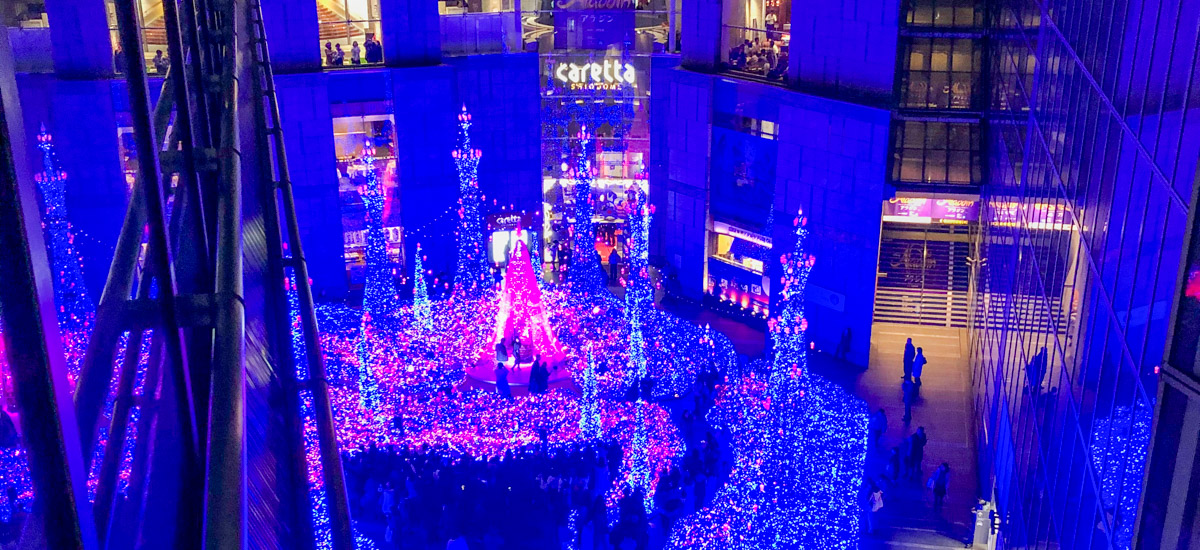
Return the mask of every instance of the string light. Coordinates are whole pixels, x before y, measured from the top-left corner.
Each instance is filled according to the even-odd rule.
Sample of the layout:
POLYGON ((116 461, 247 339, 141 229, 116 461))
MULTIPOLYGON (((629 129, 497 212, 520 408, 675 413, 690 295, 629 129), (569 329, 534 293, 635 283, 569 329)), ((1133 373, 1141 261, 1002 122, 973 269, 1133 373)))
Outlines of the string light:
POLYGON ((591 149, 592 138, 584 124, 575 137, 575 147, 570 156, 570 163, 564 163, 563 167, 566 177, 574 181, 575 213, 573 225, 573 252, 572 265, 568 274, 568 279, 573 291, 583 295, 593 295, 605 288, 605 278, 602 272, 596 247, 596 236, 594 218, 594 207, 591 191, 596 171, 591 158, 591 149))
POLYGON ((66 201, 67 174, 60 169, 52 138, 43 125, 37 139, 37 145, 42 153, 42 171, 35 176, 43 201, 43 225, 52 268, 56 275, 54 279, 55 301, 57 308, 57 318, 70 379, 74 382, 85 353, 94 322, 95 308, 84 283, 81 265, 82 261, 75 249, 75 235, 69 222, 66 201))
POLYGON ((425 333, 431 332, 433 321, 429 295, 423 265, 422 249, 420 243, 417 243, 414 261, 414 298, 412 311, 418 327, 425 333))
POLYGON ((1093 425, 1090 452, 1093 466, 1100 478, 1100 497, 1105 509, 1114 511, 1112 518, 1112 542, 1115 548, 1124 549, 1131 548, 1138 505, 1142 491, 1143 477, 1149 446, 1153 416, 1153 408, 1139 401, 1135 407, 1117 406, 1109 417, 1097 419, 1093 425))
POLYGON ((470 297, 478 297, 483 290, 493 287, 491 272, 485 253, 481 206, 482 199, 478 182, 478 166, 483 151, 471 147, 469 129, 471 125, 471 116, 464 105, 458 117, 460 130, 460 143, 458 149, 452 151, 459 182, 459 209, 458 250, 455 280, 455 293, 470 297))
POLYGON ((770 363, 755 363, 750 375, 724 386, 709 419, 716 426, 725 427, 733 436, 735 463, 728 482, 717 492, 711 505, 685 520, 674 530, 669 547, 690 549, 761 548, 849 549, 858 547, 860 507, 858 495, 866 459, 866 404, 834 384, 808 372, 804 291, 816 258, 805 253, 806 221, 802 214, 794 220, 796 243, 793 253, 781 256, 780 314, 769 322, 773 354, 770 363), (769 369, 767 381, 753 373, 769 369))
POLYGON ((367 314, 377 320, 387 316, 395 311, 397 304, 397 294, 387 252, 387 238, 383 228, 383 215, 386 195, 376 169, 373 145, 368 140, 364 145, 360 160, 362 173, 365 178, 365 184, 361 193, 366 212, 366 241, 365 254, 366 272, 363 305, 365 327, 367 314))
POLYGON ((598 401, 598 389, 597 376, 593 354, 589 351, 585 367, 577 383, 580 387, 581 393, 579 404, 580 410, 580 431, 583 437, 589 439, 596 439, 600 437, 601 428, 600 413, 598 401))

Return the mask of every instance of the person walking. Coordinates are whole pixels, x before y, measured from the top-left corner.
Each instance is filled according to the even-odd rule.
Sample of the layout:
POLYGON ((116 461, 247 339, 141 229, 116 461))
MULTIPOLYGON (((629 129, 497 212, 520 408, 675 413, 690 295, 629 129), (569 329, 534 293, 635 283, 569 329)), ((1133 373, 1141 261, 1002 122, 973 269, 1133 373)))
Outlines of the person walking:
POLYGON ((878 447, 881 436, 887 431, 887 418, 884 410, 881 408, 871 415, 869 422, 869 426, 870 442, 872 446, 878 447))
POLYGON ((911 476, 919 476, 921 471, 921 466, 923 461, 924 449, 928 440, 924 427, 922 426, 911 436, 912 442, 910 465, 911 471, 911 476))
POLYGON ((935 471, 931 476, 927 482, 927 487, 932 490, 934 497, 934 509, 938 511, 942 509, 948 488, 950 469, 947 463, 943 462, 935 471))
POLYGON ((902 462, 902 474, 898 477, 905 478, 910 478, 912 475, 912 460, 913 438, 910 434, 902 440, 899 451, 902 462))
POLYGON ((835 358, 844 361, 848 361, 848 353, 850 352, 852 340, 852 332, 850 327, 846 327, 843 331, 835 352, 835 358))
POLYGON ((921 379, 923 368, 927 362, 923 354, 923 348, 918 347, 912 364, 912 376, 914 380, 914 383, 918 393, 921 385, 921 379))
POLYGON ((867 530, 868 534, 873 534, 877 524, 879 512, 883 506, 883 491, 877 484, 871 482, 868 496, 867 511, 867 530))
POLYGON ((885 474, 890 481, 894 483, 900 479, 901 475, 901 465, 900 452, 898 447, 893 447, 888 456, 885 474))
POLYGON ((610 284, 616 284, 619 278, 621 257, 618 253, 617 249, 614 247, 611 252, 608 259, 609 263, 609 280, 610 284))
POLYGON ((917 393, 916 386, 912 380, 906 379, 902 384, 902 396, 905 412, 901 420, 907 425, 911 420, 912 416, 911 409, 917 398, 917 393))
POLYGON ((901 378, 903 380, 907 380, 911 378, 916 351, 911 338, 908 338, 905 345, 903 363, 903 374, 901 378))

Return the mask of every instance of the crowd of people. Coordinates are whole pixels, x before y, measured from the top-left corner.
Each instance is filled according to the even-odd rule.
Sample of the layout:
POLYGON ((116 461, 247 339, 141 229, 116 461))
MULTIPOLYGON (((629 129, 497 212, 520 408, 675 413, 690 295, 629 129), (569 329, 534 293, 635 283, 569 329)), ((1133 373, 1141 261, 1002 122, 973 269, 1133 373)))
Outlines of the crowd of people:
POLYGON ((747 39, 732 48, 729 53, 729 64, 736 70, 758 74, 772 80, 780 80, 786 77, 788 66, 788 47, 781 42, 767 38, 757 38, 753 40, 747 39))
POLYGON ((353 515, 383 549, 502 548, 536 548, 647 549, 653 540, 666 540, 676 519, 701 508, 715 488, 722 469, 716 435, 708 431, 697 447, 691 449, 682 460, 659 473, 659 482, 648 512, 642 489, 625 487, 613 506, 608 505, 614 478, 621 475, 623 451, 618 443, 596 442, 555 449, 540 444, 487 459, 464 456, 442 449, 423 451, 389 447, 373 448, 344 457, 353 515))
POLYGON ((383 62, 383 52, 381 43, 376 39, 374 34, 367 34, 364 43, 361 47, 358 41, 352 41, 348 52, 343 48, 341 43, 326 42, 322 53, 325 66, 362 65, 364 61, 368 64, 379 63, 383 62), (349 64, 345 56, 349 53, 349 64))

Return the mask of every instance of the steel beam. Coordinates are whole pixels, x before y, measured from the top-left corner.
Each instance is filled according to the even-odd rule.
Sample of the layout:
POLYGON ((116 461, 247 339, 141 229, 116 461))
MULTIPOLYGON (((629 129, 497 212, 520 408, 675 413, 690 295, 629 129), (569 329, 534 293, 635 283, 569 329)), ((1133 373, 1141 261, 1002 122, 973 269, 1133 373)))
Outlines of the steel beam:
POLYGON ((189 496, 201 494, 203 474, 200 464, 200 447, 191 378, 187 361, 186 340, 176 318, 175 301, 178 291, 167 227, 165 188, 159 174, 158 145, 151 121, 149 92, 135 0, 117 0, 115 4, 119 35, 127 62, 126 78, 139 162, 139 170, 145 192, 150 247, 156 251, 153 257, 163 315, 163 328, 170 374, 176 382, 175 395, 178 411, 178 430, 184 444, 180 467, 181 489, 177 501, 179 522, 176 529, 176 548, 194 547, 199 539, 200 525, 196 499, 189 496))

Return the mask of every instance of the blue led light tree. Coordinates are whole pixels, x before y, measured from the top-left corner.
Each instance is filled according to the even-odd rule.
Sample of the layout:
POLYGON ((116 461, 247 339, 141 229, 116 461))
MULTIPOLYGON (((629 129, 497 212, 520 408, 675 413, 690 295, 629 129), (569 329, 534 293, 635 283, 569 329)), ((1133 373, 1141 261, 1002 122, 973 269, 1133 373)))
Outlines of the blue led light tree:
POLYGON ((543 268, 542 252, 543 244, 540 236, 533 232, 530 232, 530 246, 531 262, 538 287, 545 290, 546 286, 543 268))
POLYGON ((365 257, 366 269, 363 306, 364 314, 369 314, 377 320, 392 314, 397 308, 397 293, 387 251, 387 238, 383 225, 383 216, 386 195, 375 166, 374 147, 368 141, 364 146, 361 159, 362 170, 365 180, 362 196, 367 216, 365 257))
POLYGON ((598 397, 598 382, 594 358, 590 350, 587 361, 578 383, 581 389, 581 396, 579 401, 580 413, 580 432, 585 438, 593 440, 601 438, 601 416, 598 397))
POLYGON ((55 274, 54 285, 58 323, 69 370, 72 379, 76 376, 84 355, 94 320, 95 309, 83 280, 80 257, 74 247, 74 232, 68 220, 66 202, 66 188, 67 174, 61 170, 54 147, 52 137, 43 126, 38 136, 38 146, 42 153, 42 171, 35 176, 43 201, 43 225, 52 267, 55 274))
POLYGON ((646 194, 637 186, 630 207, 628 248, 626 253, 629 273, 625 286, 626 298, 626 307, 644 312, 648 308, 653 306, 653 288, 651 284, 648 262, 649 229, 652 217, 652 209, 646 202, 646 194))
POLYGON ((602 271, 596 247, 596 234, 594 220, 594 206, 591 194, 592 185, 596 172, 591 159, 591 137, 584 125, 575 137, 575 144, 568 162, 563 164, 563 169, 567 177, 574 181, 575 219, 573 225, 573 254, 572 263, 568 275, 568 281, 572 290, 577 293, 592 294, 604 289, 606 279, 602 271))
POLYGON ((673 533, 670 548, 739 549, 784 548, 851 550, 858 547, 859 521, 862 511, 858 494, 866 458, 866 404, 839 387, 808 371, 805 311, 803 304, 807 280, 816 259, 805 252, 806 220, 802 215, 795 219, 796 251, 782 256, 778 315, 769 322, 773 352, 766 383, 752 375, 729 384, 722 400, 726 405, 714 409, 708 418, 734 434, 736 462, 728 483, 719 490, 711 506, 683 521, 673 533))
POLYGON ((432 310, 424 271, 421 245, 418 242, 414 262, 414 298, 412 312, 418 328, 426 333, 432 330, 433 326, 432 310))
POLYGON ((471 124, 471 116, 464 105, 458 117, 460 129, 460 143, 458 149, 452 151, 459 182, 459 222, 457 234, 458 244, 456 271, 454 285, 455 294, 467 297, 478 297, 484 290, 494 286, 486 255, 481 211, 482 200, 478 182, 478 167, 482 152, 471 147, 469 131, 471 124))

